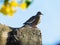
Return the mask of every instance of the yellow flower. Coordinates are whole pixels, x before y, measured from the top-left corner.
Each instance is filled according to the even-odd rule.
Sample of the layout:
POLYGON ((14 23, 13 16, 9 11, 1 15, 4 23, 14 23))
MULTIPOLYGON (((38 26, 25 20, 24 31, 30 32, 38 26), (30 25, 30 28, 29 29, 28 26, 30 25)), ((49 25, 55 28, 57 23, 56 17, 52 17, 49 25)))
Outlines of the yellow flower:
POLYGON ((3 5, 0 11, 0 12, 4 14, 4 15, 13 16, 13 15, 16 11, 17 10, 12 10, 14 9, 10 6, 7 6, 3 5))
POLYGON ((9 7, 8 7, 4 5, 3 5, 1 9, 1 11, 4 15, 8 15, 7 14, 9 11, 9 7))
POLYGON ((11 2, 10 1, 10 6, 14 6, 14 7, 18 6, 18 3, 14 0, 11 2))
POLYGON ((17 10, 13 10, 10 6, 10 12, 9 10, 8 16, 13 16, 13 15, 16 11, 17 10))
POLYGON ((23 10, 25 10, 27 5, 26 3, 23 3, 18 6, 23 10))

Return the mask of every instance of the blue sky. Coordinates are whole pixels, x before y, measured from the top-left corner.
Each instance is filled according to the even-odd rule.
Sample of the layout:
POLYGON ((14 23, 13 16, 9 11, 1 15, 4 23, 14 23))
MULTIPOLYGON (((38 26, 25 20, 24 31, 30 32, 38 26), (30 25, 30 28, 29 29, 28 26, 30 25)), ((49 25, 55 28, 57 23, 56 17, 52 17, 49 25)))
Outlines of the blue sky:
MULTIPOLYGON (((60 5, 60 0, 34 0, 32 4, 31 4, 29 8, 24 11, 22 11, 22 10, 18 8, 16 13, 15 13, 13 17, 3 16, 4 15, 0 13, 0 23, 10 26, 15 27, 19 27, 23 26, 23 23, 32 16, 34 15, 39 11, 40 11, 44 14, 41 19, 41 23, 36 26, 41 30, 42 34, 42 42, 45 44, 49 44, 47 43, 51 44, 54 43, 52 44, 59 42, 60 40, 60 8, 59 3, 60 5)), ((1 4, 1 3, 0 2, 0 4, 1 4)))

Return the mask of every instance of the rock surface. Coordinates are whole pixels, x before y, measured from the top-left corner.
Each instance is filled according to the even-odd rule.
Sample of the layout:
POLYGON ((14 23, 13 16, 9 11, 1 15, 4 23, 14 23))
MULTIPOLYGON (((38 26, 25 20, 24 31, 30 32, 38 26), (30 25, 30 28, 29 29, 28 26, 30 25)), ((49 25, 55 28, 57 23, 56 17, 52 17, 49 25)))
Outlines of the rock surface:
POLYGON ((0 45, 42 45, 42 40, 41 31, 37 28, 33 28, 27 25, 20 28, 16 30, 13 30, 11 29, 7 26, 2 26, 2 28, 0 24, 0 45))
POLYGON ((0 24, 0 45, 6 45, 8 34, 8 32, 12 31, 9 27, 4 25, 0 24))

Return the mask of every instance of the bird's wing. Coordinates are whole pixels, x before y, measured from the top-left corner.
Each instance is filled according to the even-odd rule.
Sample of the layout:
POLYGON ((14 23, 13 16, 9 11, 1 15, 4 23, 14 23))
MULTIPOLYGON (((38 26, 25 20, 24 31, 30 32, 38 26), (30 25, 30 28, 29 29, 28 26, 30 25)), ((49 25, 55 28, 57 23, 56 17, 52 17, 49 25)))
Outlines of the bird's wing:
POLYGON ((35 21, 35 16, 32 16, 31 18, 27 20, 24 24, 27 23, 31 23, 35 21))

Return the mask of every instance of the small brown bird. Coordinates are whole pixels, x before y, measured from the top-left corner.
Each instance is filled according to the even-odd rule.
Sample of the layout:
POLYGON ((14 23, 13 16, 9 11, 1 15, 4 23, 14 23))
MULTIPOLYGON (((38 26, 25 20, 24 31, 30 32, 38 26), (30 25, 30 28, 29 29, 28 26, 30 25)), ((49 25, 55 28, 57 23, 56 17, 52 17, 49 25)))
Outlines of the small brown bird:
POLYGON ((24 23, 24 25, 28 25, 32 27, 36 27, 36 26, 38 23, 40 19, 40 15, 42 15, 42 13, 40 12, 36 12, 38 13, 34 16, 33 16, 24 23))

